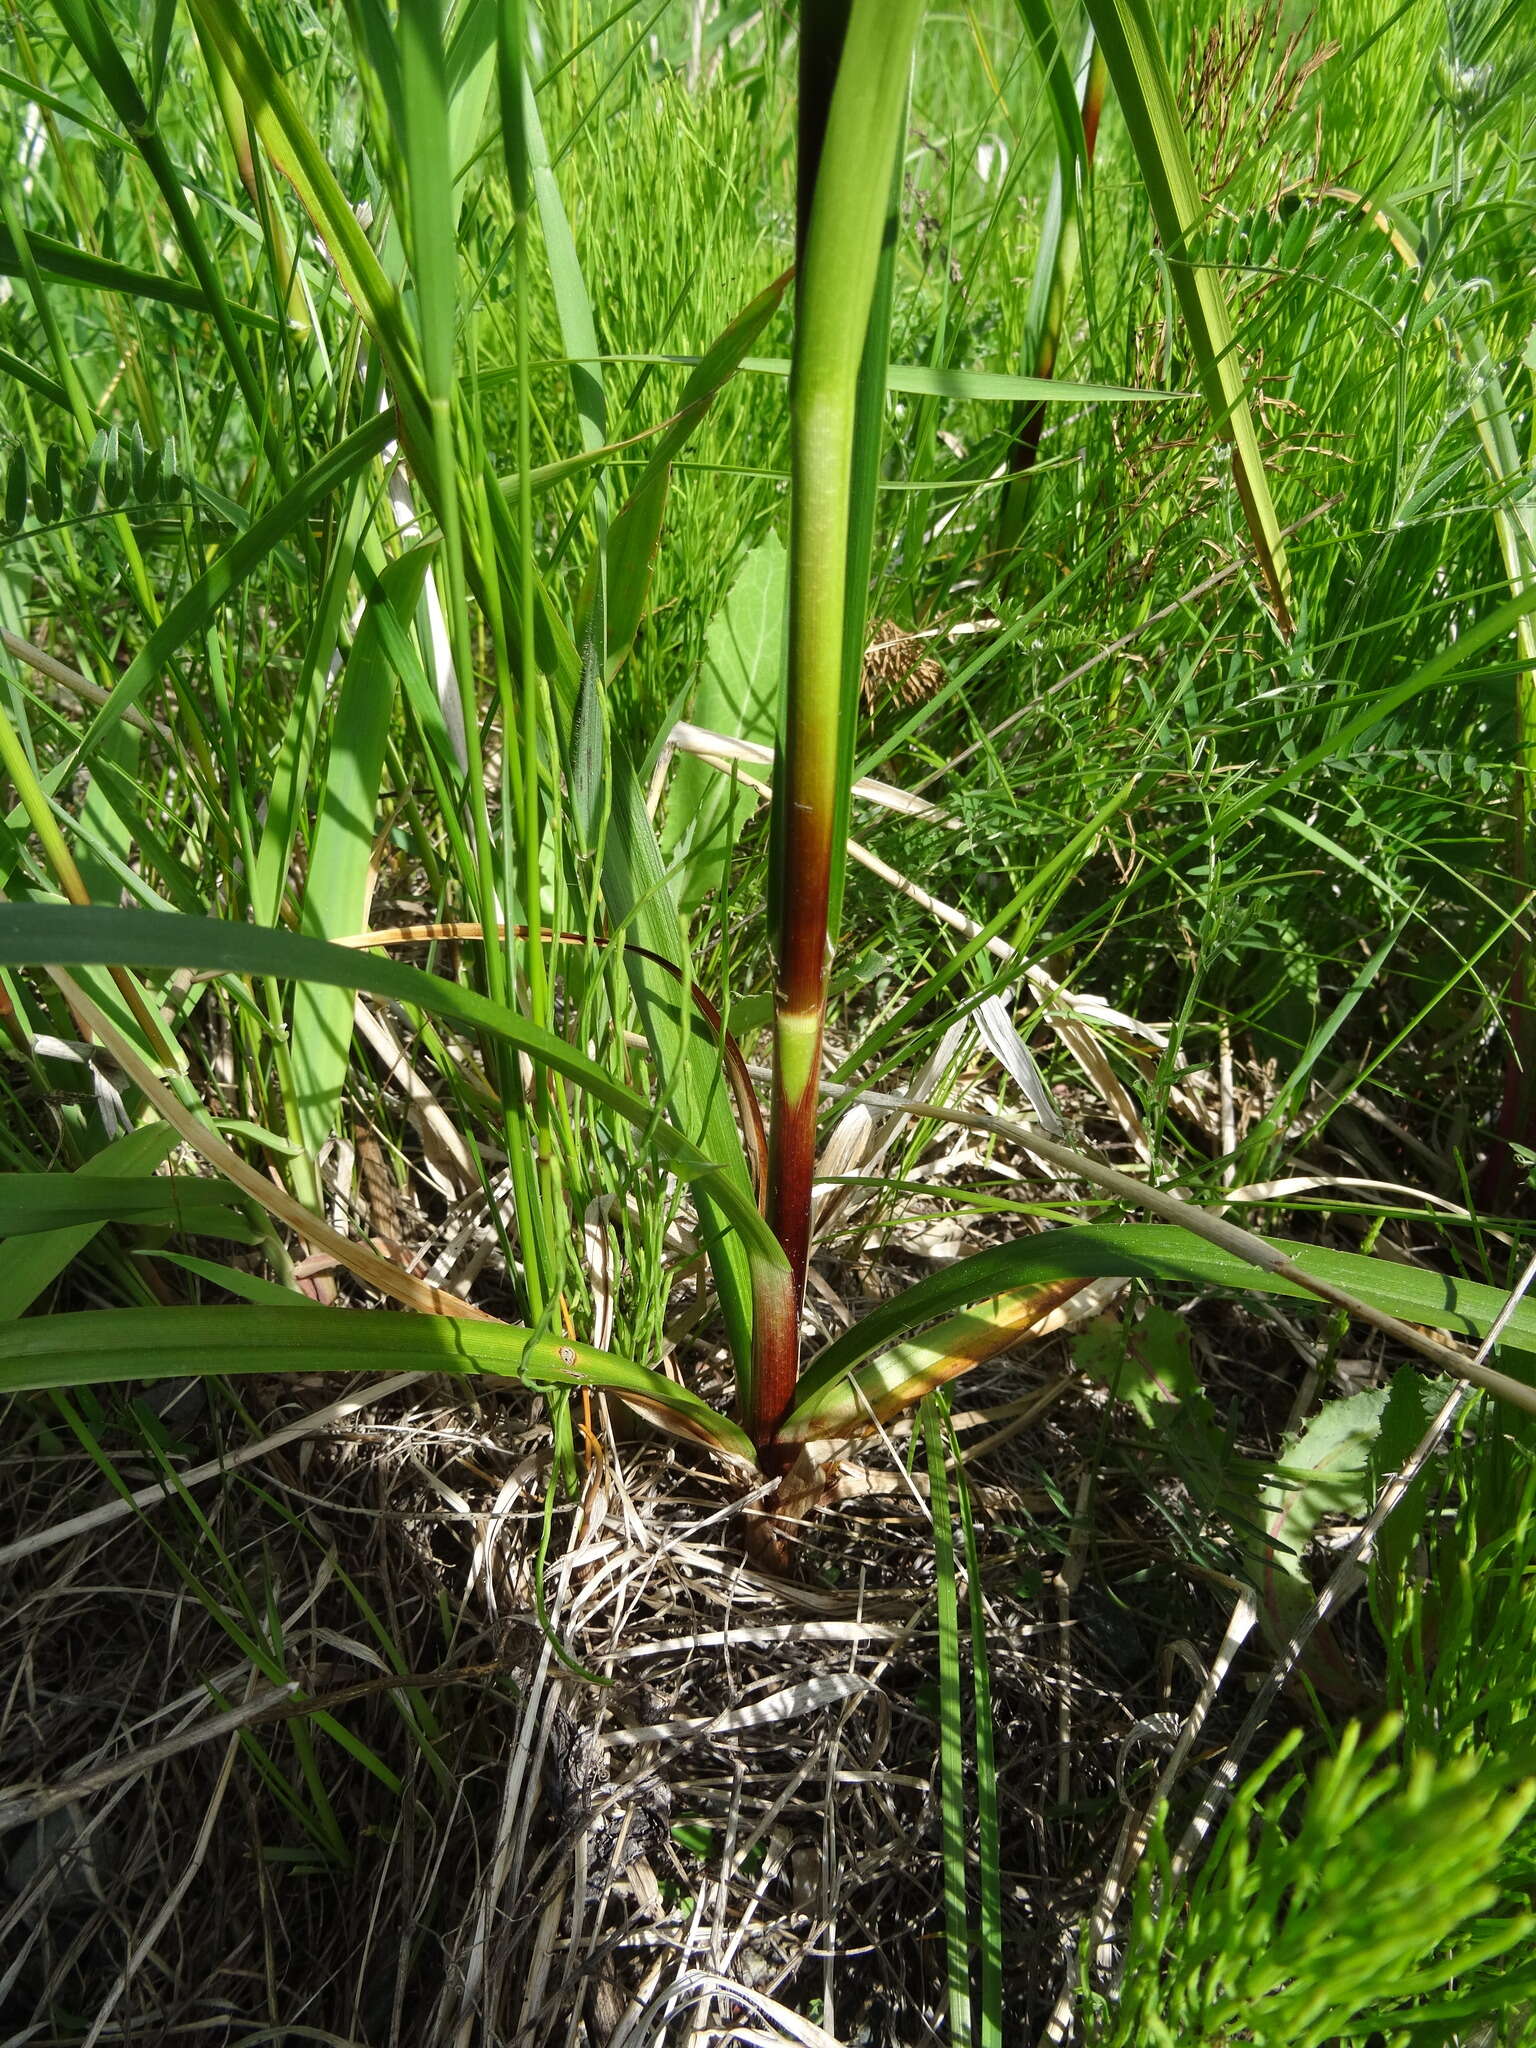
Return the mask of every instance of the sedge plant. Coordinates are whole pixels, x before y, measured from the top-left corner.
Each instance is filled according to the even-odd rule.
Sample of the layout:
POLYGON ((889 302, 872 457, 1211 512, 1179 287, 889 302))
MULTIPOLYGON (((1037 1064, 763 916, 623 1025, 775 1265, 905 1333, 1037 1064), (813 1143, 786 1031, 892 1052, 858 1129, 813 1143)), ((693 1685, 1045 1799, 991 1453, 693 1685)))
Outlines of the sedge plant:
MULTIPOLYGON (((354 0, 347 10, 380 185, 365 223, 254 12, 225 0, 191 0, 190 17, 246 192, 265 212, 271 306, 232 299, 163 139, 163 75, 133 77, 97 0, 58 0, 70 47, 167 205, 258 446, 271 431, 265 375, 281 359, 325 426, 321 452, 271 466, 272 492, 207 542, 204 498, 181 507, 196 575, 169 607, 136 575, 135 649, 68 751, 44 772, 20 743, 6 755, 27 818, 50 819, 71 775, 121 791, 121 747, 156 744, 148 695, 210 645, 255 577, 282 576, 309 593, 297 688, 252 804, 219 655, 211 708, 176 771, 210 796, 236 891, 226 917, 201 917, 186 864, 147 835, 137 908, 100 907, 13 844, 0 929, 21 1045, 70 1029, 109 1057, 138 1114, 165 1123, 285 1261, 276 1226, 408 1314, 345 1306, 296 1314, 227 1268, 239 1306, 158 1301, 76 1314, 27 1315, 50 1276, 0 1299, 0 1384, 11 1391, 206 1370, 328 1371, 380 1362, 515 1378, 547 1395, 563 1450, 570 1390, 603 1387, 756 1484, 863 1432, 1012 1345, 1096 1275, 1259 1288, 1343 1307, 1431 1360, 1529 1408, 1527 1380, 1471 1363, 1455 1340, 1490 1328, 1502 1295, 1384 1261, 1262 1239, 1027 1125, 979 1121, 1151 1222, 1063 1226, 957 1263, 881 1307, 808 1362, 801 1355, 830 971, 842 915, 857 706, 890 350, 907 100, 923 12, 919 0, 808 0, 802 12, 786 640, 768 859, 775 984, 766 1139, 723 1010, 706 995, 614 691, 640 640, 675 460, 781 312, 783 276, 728 311, 661 419, 619 403, 545 138, 522 6, 354 0), (400 1014, 507 1162, 506 1239, 520 1319, 506 1323, 323 1216, 317 1150, 338 1121, 359 1018, 400 1014), (737 1391, 733 1416, 577 1321, 587 1283, 571 1253, 574 1216, 616 1171, 627 1189, 686 1187, 737 1391), (494 388, 472 346, 488 295, 460 273, 461 166, 480 161, 495 128, 500 240, 486 274, 512 277, 506 377, 494 388), (369 931, 377 811, 389 801, 444 906, 441 920, 394 936, 369 931), (175 1051, 217 1002, 264 1079, 238 1117, 217 1120, 175 1051), (581 447, 542 448, 531 337, 535 252, 541 249, 581 447), (512 392, 513 466, 494 460, 483 419, 493 388, 512 392), (391 943, 463 943, 464 974, 389 958, 391 943), (633 1030, 650 1064, 595 1053, 633 1030), (323 714, 332 665, 345 670, 328 735, 323 714), (279 217, 296 203, 318 256, 279 217), (415 829, 426 791, 436 829, 415 829)), ((1199 259, 1198 196, 1152 16, 1144 0, 1093 0, 1095 44, 1132 138, 1213 427, 1223 439, 1273 620, 1290 625, 1290 575, 1219 280, 1199 259)), ((73 1173, 68 1222, 152 1213, 165 1179, 151 1168, 111 1179, 73 1173)), ((1392 689, 1394 704, 1428 691, 1536 606, 1526 589, 1392 689)), ((987 380, 986 396, 1010 405, 1137 397, 1037 377, 987 380)), ((1505 1359, 1536 1354, 1536 1312, 1522 1304, 1501 1331, 1505 1359)), ((60 257, 33 235, 26 281, 41 302, 60 257)), ((153 273, 86 268, 103 289, 162 291, 153 273)), ((1303 754, 1242 802, 1256 803, 1307 770, 1303 754)), ((18 1209, 56 1175, 16 1176, 18 1209)), ((664 1202, 641 1217, 656 1262, 664 1202)))

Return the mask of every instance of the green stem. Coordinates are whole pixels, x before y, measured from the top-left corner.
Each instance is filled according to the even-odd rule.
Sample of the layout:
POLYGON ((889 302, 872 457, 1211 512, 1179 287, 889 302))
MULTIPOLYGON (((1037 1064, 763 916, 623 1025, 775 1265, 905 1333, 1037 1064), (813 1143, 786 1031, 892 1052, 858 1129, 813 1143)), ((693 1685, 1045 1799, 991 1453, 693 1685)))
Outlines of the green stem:
POLYGON ((818 1093, 830 954, 829 904, 843 851, 835 842, 844 721, 854 715, 843 662, 857 393, 886 217, 890 170, 900 137, 921 0, 854 0, 850 9, 808 9, 802 29, 842 44, 824 134, 805 138, 804 176, 815 175, 804 232, 790 396, 792 476, 789 657, 771 850, 777 974, 767 1216, 790 1265, 788 1287, 757 1303, 751 1432, 760 1446, 768 1445, 792 1401, 798 1366, 798 1314, 806 1280, 818 1093))

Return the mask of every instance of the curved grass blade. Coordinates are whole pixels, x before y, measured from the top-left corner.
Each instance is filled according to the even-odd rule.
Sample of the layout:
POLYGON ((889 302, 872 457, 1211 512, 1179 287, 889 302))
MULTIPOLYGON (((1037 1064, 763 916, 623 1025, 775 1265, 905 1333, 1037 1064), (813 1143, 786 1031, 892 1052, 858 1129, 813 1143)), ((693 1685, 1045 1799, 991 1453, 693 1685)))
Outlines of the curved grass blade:
POLYGON ((533 1390, 599 1387, 635 1404, 663 1426, 738 1463, 752 1464, 752 1447, 742 1431, 695 1395, 659 1373, 602 1350, 503 1324, 363 1309, 328 1309, 300 1314, 291 1308, 243 1306, 91 1311, 0 1322, 0 1391, 21 1392, 138 1380, 153 1381, 186 1374, 331 1373, 409 1369, 514 1378, 533 1390))
MULTIPOLYGON (((1169 1224, 1080 1225, 1042 1233, 955 1263, 880 1307, 825 1349, 803 1377, 797 1401, 780 1434, 787 1441, 805 1441, 860 1427, 867 1398, 880 1414, 894 1414, 924 1392, 1017 1340, 1050 1308, 1049 1290, 1101 1277, 1130 1277, 1155 1285, 1192 1284, 1300 1298, 1317 1297, 1350 1309, 1491 1391, 1536 1412, 1536 1386, 1476 1367, 1451 1348, 1424 1338, 1413 1325, 1478 1339, 1494 1326, 1507 1298, 1497 1289, 1381 1260, 1287 1241, 1250 1238, 1257 1253, 1240 1253, 1169 1224), (946 1320, 908 1343, 909 1333, 940 1316, 946 1320), (851 1374, 857 1394, 837 1384, 851 1374)), ((1536 1362, 1536 1307, 1522 1301, 1499 1335, 1500 1349, 1536 1362)))
POLYGON ((116 683, 110 699, 90 725, 77 750, 77 761, 85 761, 163 670, 183 644, 207 626, 220 606, 329 495, 380 453, 394 435, 394 424, 386 413, 371 418, 322 457, 266 514, 241 533, 172 608, 116 683))
POLYGON ((1193 359, 1218 434, 1230 442, 1236 486, 1277 622, 1288 636, 1292 629, 1290 571, 1279 521, 1269 490, 1225 298, 1216 272, 1192 253, 1205 216, 1156 21, 1148 0, 1085 0, 1131 138, 1184 321, 1193 359))
POLYGON ((321 147, 244 12, 230 0, 190 0, 200 33, 213 45, 236 86, 254 128, 277 167, 285 174, 329 251, 345 289, 388 355, 392 388, 397 401, 411 410, 415 440, 430 441, 426 408, 397 293, 328 164, 321 147))
POLYGON ((655 1105, 614 1078, 570 1044, 473 991, 412 967, 281 930, 187 917, 177 913, 27 904, 0 904, 0 964, 18 967, 123 964, 166 969, 185 968, 318 982, 403 1003, 500 1038, 578 1086, 645 1133, 674 1172, 709 1191, 738 1232, 751 1259, 776 1273, 788 1267, 748 1190, 674 1126, 656 1115, 655 1105))
POLYGON ((944 1385, 1014 1346, 1051 1312, 1081 1291, 1086 1279, 1073 1274, 980 1299, 916 1337, 911 1337, 847 1373, 825 1379, 821 1359, 802 1380, 795 1405, 779 1433, 782 1442, 835 1441, 892 1421, 944 1385))
MULTIPOLYGON (((154 300, 207 315, 211 308, 205 291, 192 282, 138 269, 29 229, 26 238, 31 256, 45 277, 144 300, 154 300)), ((0 276, 23 276, 22 256, 9 232, 0 227, 0 276)), ((278 323, 270 314, 231 303, 230 312, 237 321, 264 332, 276 332, 278 323)))

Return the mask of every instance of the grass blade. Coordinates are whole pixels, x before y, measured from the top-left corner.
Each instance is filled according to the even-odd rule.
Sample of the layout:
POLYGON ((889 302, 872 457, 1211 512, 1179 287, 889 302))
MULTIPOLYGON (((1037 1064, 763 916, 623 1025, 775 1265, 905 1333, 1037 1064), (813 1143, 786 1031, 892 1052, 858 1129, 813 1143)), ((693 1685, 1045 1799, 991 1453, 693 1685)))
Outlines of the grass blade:
MULTIPOLYGON (((87 1219, 52 1230, 34 1231, 0 1245, 0 1319, 18 1318, 97 1236, 105 1219, 87 1219)), ((175 1147, 176 1133, 164 1127, 145 1126, 120 1138, 76 1168, 76 1179, 153 1173, 175 1147)))
MULTIPOLYGON (((1091 172, 1107 72, 1103 56, 1090 30, 1079 68, 1081 100, 1067 75, 1066 60, 1047 0, 1019 0, 1039 49, 1058 129, 1058 154, 1048 191, 1025 328, 1021 367, 1034 377, 1047 381, 1054 375, 1068 303, 1078 271, 1085 192, 1091 172), (1065 86, 1065 109, 1058 104, 1065 86)), ((1030 486, 1027 474, 1034 466, 1045 421, 1045 401, 1037 399, 1022 406, 1015 416, 1008 464, 1012 476, 1000 506, 998 546, 1005 558, 1016 549, 1027 516, 1030 486)))
POLYGON ((964 1732, 957 1581, 943 1417, 937 1397, 927 1399, 922 1414, 935 1554, 935 1596, 940 1680, 939 1749, 938 1758, 943 1878, 948 2038, 955 2048, 969 2048, 973 2039, 970 1970, 970 1919, 968 1907, 964 1732))
POLYGON ((328 1309, 301 1315, 288 1306, 242 1306, 87 1311, 0 1323, 0 1391, 21 1392, 196 1374, 371 1371, 407 1369, 516 1378, 532 1388, 602 1387, 632 1402, 661 1424, 740 1463, 751 1464, 751 1446, 738 1427, 666 1376, 607 1352, 500 1323, 362 1309, 328 1309))
MULTIPOLYGON (((1507 1298, 1500 1290, 1365 1256, 1334 1252, 1281 1239, 1266 1240, 1217 1222, 1249 1247, 1241 1252, 1168 1225, 1085 1225, 1053 1230, 958 1261, 876 1309, 825 1349, 805 1375, 783 1435, 796 1442, 857 1429, 866 1399, 883 1415, 894 1414, 934 1386, 1005 1348, 1046 1311, 1034 1302, 1041 1290, 1100 1277, 1128 1277, 1156 1285, 1191 1284, 1327 1301, 1379 1326, 1420 1353, 1525 1407, 1536 1409, 1536 1388, 1472 1365, 1461 1353, 1420 1336, 1412 1324, 1476 1339, 1493 1327, 1507 1298), (903 1342, 910 1332, 941 1317, 921 1338, 903 1342), (856 1395, 837 1384, 850 1373, 858 1386, 856 1395)), ((1536 1308, 1522 1301, 1498 1336, 1501 1350, 1536 1360, 1536 1308)))
POLYGON ((1130 135, 1183 317, 1193 359, 1217 432, 1231 445, 1234 478, 1275 617, 1286 635, 1292 630, 1290 569, 1278 518, 1271 496, 1248 403, 1237 348, 1219 276, 1192 253, 1205 215, 1150 0, 1087 0, 1087 8, 1130 135))
POLYGON ((269 511, 242 532, 171 609, 115 684, 109 704, 104 705, 80 743, 78 760, 86 760, 187 641, 207 628, 226 599, 290 536, 302 531, 307 518, 326 498, 382 452, 395 432, 389 416, 380 414, 365 423, 321 458, 269 511))
POLYGON ((655 1104, 611 1076, 574 1046, 474 992, 412 967, 281 930, 186 917, 170 912, 0 904, 0 965, 122 965, 189 969, 315 981, 408 1004, 492 1035, 580 1087, 643 1133, 675 1172, 710 1191, 755 1261, 775 1271, 788 1269, 748 1190, 739 1190, 732 1175, 700 1151, 679 1129, 657 1115, 655 1104))
MULTIPOLYGON (((328 764, 318 803, 302 910, 302 931, 318 939, 334 939, 365 926, 378 798, 396 677, 380 634, 379 611, 388 605, 408 619, 419 594, 428 555, 418 548, 387 570, 372 598, 349 655, 335 708, 328 764)), ((333 1133, 351 1059, 354 996, 344 988, 301 981, 294 994, 290 1052, 295 1092, 294 1135, 314 1160, 333 1133)))

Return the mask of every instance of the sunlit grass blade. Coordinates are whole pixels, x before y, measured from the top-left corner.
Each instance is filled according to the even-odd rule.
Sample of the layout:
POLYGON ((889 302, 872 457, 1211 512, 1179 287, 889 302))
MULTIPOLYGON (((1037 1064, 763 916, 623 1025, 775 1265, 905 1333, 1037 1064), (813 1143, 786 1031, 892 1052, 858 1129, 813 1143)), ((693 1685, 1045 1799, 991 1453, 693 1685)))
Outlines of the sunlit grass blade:
MULTIPOLYGON (((1079 381, 943 365, 887 364, 883 372, 886 393, 968 402, 1159 406, 1172 403, 1187 393, 1085 380, 1079 381)), ((696 354, 626 353, 601 356, 601 362, 697 369, 706 359, 696 354)), ((793 369, 790 358, 746 356, 738 365, 741 375, 788 379, 793 369)), ((513 371, 495 367, 480 374, 482 390, 504 389, 515 381, 513 371)))
POLYGON ((189 1373, 329 1373, 387 1368, 516 1378, 531 1388, 602 1387, 632 1401, 661 1425, 740 1463, 751 1464, 751 1445, 737 1426, 671 1379, 620 1357, 574 1341, 550 1339, 507 1324, 361 1309, 327 1309, 310 1314, 283 1307, 240 1306, 86 1311, 0 1323, 0 1390, 26 1392, 81 1384, 163 1379, 189 1373))
MULTIPOLYGON (((784 1431, 797 1442, 829 1433, 828 1425, 855 1426, 858 1398, 838 1393, 837 1382, 850 1373, 867 1396, 881 1398, 889 1414, 899 1392, 911 1401, 948 1376, 943 1363, 996 1356, 1000 1320, 1018 1314, 1028 1329, 1030 1299, 1036 1290, 1113 1275, 1156 1285, 1212 1286, 1298 1299, 1319 1298, 1374 1323, 1418 1351, 1527 1408, 1536 1409, 1536 1385, 1476 1366, 1461 1353, 1420 1336, 1418 1326, 1476 1339, 1492 1328, 1508 1298, 1500 1290, 1376 1258, 1276 1239, 1260 1239, 1213 1218, 1203 1220, 1250 1248, 1240 1251, 1171 1225, 1073 1225, 1045 1232, 958 1261, 876 1308, 823 1351, 807 1371, 784 1431), (937 1325, 907 1347, 903 1340, 930 1323, 937 1325)), ((1523 1300, 1500 1332, 1499 1348, 1518 1369, 1521 1359, 1536 1359, 1536 1308, 1523 1300)))
MULTIPOLYGON (((351 648, 334 711, 325 779, 318 800, 302 907, 302 930, 316 939, 333 939, 364 926, 385 745, 394 703, 395 674, 379 630, 379 608, 393 605, 407 617, 414 608, 427 558, 419 548, 384 572, 351 648)), ((353 996, 345 989, 302 981, 295 990, 290 1055, 295 1093, 295 1131, 307 1158, 317 1159, 333 1131, 351 1059, 353 996)))
POLYGON ((1148 0, 1087 0, 1087 7, 1135 152, 1184 322, 1191 353, 1217 431, 1231 446, 1234 479, 1274 614, 1283 632, 1291 631, 1291 582, 1288 558, 1262 460, 1235 338, 1219 275, 1197 253, 1205 215, 1162 46, 1160 27, 1148 0))
POLYGON ((828 1377, 822 1355, 803 1377, 794 1406, 780 1430, 784 1442, 840 1440, 895 1420, 946 1384, 1019 1343, 1044 1318, 1082 1289, 1084 1279, 1073 1274, 976 1300, 960 1312, 839 1376, 828 1377))

